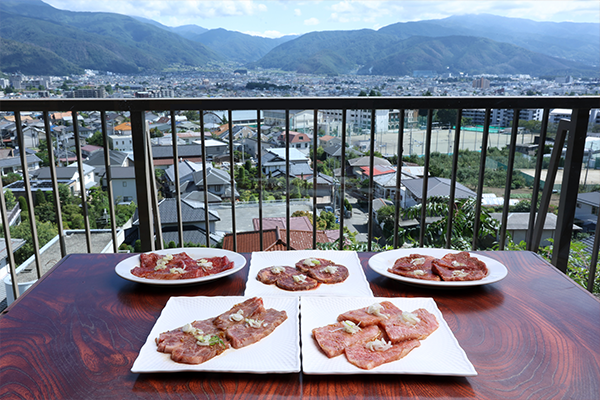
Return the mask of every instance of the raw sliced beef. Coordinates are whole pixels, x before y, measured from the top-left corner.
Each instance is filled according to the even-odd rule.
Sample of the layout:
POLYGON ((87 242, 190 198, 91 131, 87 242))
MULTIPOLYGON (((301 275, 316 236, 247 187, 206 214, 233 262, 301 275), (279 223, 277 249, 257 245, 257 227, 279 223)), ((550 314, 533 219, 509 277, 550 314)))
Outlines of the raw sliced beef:
POLYGON ((386 363, 398 360, 406 356, 413 349, 420 346, 419 340, 414 339, 401 342, 393 345, 389 348, 384 350, 378 350, 367 348, 365 344, 359 344, 348 347, 345 350, 345 354, 349 362, 362 369, 369 370, 386 363))
POLYGON ((226 331, 226 336, 231 343, 232 347, 237 349, 257 342, 267 336, 274 331, 276 327, 283 323, 287 318, 287 313, 284 311, 280 311, 273 309, 267 309, 265 311, 253 314, 250 318, 245 318, 243 323, 236 324, 229 327, 226 331))
POLYGON ((180 363, 193 364, 199 364, 207 361, 225 351, 230 346, 222 331, 216 328, 212 323, 212 319, 196 321, 190 324, 193 329, 186 331, 186 327, 181 327, 172 331, 161 333, 157 339, 157 350, 166 353, 170 353, 173 360, 180 363), (201 339, 207 339, 203 342, 201 339))
POLYGON ((284 276, 289 275, 298 274, 296 268, 288 266, 271 266, 273 267, 264 268, 259 271, 257 275, 257 280, 265 284, 275 284, 277 280, 284 276))
POLYGON ((191 257, 187 253, 183 252, 164 256, 153 253, 144 253, 140 254, 140 266, 135 267, 130 271, 133 275, 144 278, 151 279, 169 280, 190 279, 213 275, 234 267, 234 262, 230 261, 226 256, 206 258, 196 260, 191 257))
POLYGON ((382 320, 388 319, 394 315, 398 314, 402 314, 402 310, 398 309, 395 305, 388 301, 384 301, 367 307, 355 310, 348 311, 338 316, 338 321, 349 320, 363 327, 380 324, 382 320))
POLYGON ((472 256, 467 252, 447 254, 440 259, 437 259, 432 262, 432 271, 440 276, 443 281, 466 281, 479 280, 487 276, 488 272, 486 264, 480 260, 472 256))
POLYGON ((312 278, 301 273, 298 272, 292 275, 286 275, 280 278, 276 282, 276 286, 284 290, 293 291, 309 290, 317 288, 321 283, 312 278))
POLYGON ((306 272, 307 275, 322 283, 329 284, 333 284, 343 282, 348 278, 349 274, 347 267, 337 264, 332 264, 330 265, 310 268, 306 272))
POLYGON ((345 330, 343 323, 339 322, 327 326, 316 328, 312 330, 313 336, 319 346, 326 355, 330 358, 341 355, 346 347, 361 343, 363 343, 380 338, 382 333, 378 326, 373 325, 356 331, 355 333, 350 333, 345 330))
POLYGON ((411 255, 397 259, 395 262, 393 267, 388 269, 388 271, 401 276, 412 278, 436 281, 441 281, 440 277, 432 272, 432 261, 436 259, 431 256, 416 254, 411 254, 411 255))
POLYGON ((253 297, 241 303, 236 304, 228 311, 216 317, 213 321, 214 325, 219 329, 225 330, 232 325, 243 322, 245 318, 249 318, 256 313, 264 312, 265 310, 262 298, 257 297, 253 297))
POLYGON ((337 265, 333 261, 321 258, 309 257, 310 258, 303 259, 297 262, 295 265, 298 270, 304 273, 306 273, 310 270, 314 268, 323 268, 330 265, 337 265))
POLYGON ((380 324, 390 340, 394 344, 405 340, 418 339, 422 340, 426 338, 439 327, 439 323, 434 315, 425 309, 421 308, 411 312, 404 312, 394 315, 387 319, 382 319, 380 324))

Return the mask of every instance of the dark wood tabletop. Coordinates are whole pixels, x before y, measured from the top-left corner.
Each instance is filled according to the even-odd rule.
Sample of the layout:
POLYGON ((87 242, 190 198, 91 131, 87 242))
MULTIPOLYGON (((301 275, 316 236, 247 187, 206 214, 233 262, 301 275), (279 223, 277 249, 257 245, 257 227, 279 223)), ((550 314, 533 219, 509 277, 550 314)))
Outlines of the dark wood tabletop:
POLYGON ((478 373, 472 377, 458 377, 403 375, 369 375, 323 376, 301 374, 179 373, 134 374, 129 371, 141 348, 170 296, 206 296, 243 295, 248 274, 248 267, 230 276, 203 284, 189 286, 159 287, 130 282, 118 276, 114 270, 116 264, 131 254, 69 254, 0 316, 0 399, 192 399, 225 398, 240 399, 291 398, 422 399, 426 398, 523 399, 597 399, 600 392, 600 301, 532 252, 479 252, 502 263, 508 267, 508 276, 500 282, 482 286, 450 290, 413 286, 381 276, 368 267, 369 252, 358 254, 375 297, 430 297, 434 299, 443 316, 478 373))

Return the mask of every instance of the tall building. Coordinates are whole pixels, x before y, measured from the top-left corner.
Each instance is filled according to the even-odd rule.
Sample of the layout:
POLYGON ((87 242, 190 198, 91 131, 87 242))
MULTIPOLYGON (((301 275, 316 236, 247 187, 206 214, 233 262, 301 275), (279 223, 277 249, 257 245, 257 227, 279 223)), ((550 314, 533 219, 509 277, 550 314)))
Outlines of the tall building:
POLYGON ((473 81, 472 85, 474 88, 483 89, 489 89, 490 87, 490 82, 489 80, 482 77, 474 80, 473 81))
POLYGON ((71 91, 65 92, 66 98, 106 98, 106 92, 104 87, 101 86, 97 88, 77 89, 71 91))
MULTIPOLYGON (((371 110, 347 110, 346 121, 352 132, 367 130, 370 131, 371 125, 371 110)), ((375 110, 375 132, 386 132, 389 128, 389 118, 390 110, 375 110)), ((323 110, 323 114, 325 121, 329 123, 334 122, 342 122, 342 110, 323 110)))

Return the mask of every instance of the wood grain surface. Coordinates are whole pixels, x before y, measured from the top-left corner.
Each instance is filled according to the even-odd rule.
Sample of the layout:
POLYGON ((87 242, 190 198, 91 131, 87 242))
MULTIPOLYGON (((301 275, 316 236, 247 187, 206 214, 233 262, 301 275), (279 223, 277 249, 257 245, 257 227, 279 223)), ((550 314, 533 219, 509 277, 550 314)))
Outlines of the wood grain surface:
POLYGON ((451 398, 496 399, 597 399, 600 391, 600 302, 533 252, 480 252, 505 264, 510 272, 503 281, 484 286, 449 290, 413 286, 378 275, 368 267, 369 253, 358 254, 375 297, 432 297, 478 373, 475 377, 455 377, 392 375, 314 376, 301 374, 174 373, 132 374, 130 369, 158 316, 171 296, 204 296, 243 295, 248 272, 247 267, 234 275, 200 285, 169 287, 144 285, 124 280, 114 272, 115 264, 131 255, 117 254, 84 254, 67 256, 0 316, 0 399, 253 399, 276 398, 436 399, 451 398))

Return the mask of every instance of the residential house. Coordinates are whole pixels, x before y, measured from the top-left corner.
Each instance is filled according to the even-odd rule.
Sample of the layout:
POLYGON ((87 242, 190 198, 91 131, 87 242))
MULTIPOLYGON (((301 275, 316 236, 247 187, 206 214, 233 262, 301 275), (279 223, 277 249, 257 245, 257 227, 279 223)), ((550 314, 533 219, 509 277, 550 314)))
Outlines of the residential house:
MULTIPOLYGON (((10 173, 22 173, 21 161, 18 153, 13 149, 10 148, 6 149, 0 149, 0 173, 2 176, 6 175, 10 173)), ((26 150, 26 160, 28 167, 28 171, 34 171, 40 168, 39 163, 40 165, 41 159, 31 150, 26 150)))
MULTIPOLYGON (((525 212, 517 212, 515 213, 509 213, 507 220, 507 225, 506 230, 507 232, 515 243, 526 242, 529 223, 530 214, 525 212)), ((547 239, 554 239, 558 216, 548 212, 545 217, 540 244, 541 247, 551 245, 551 242, 547 239)), ((490 216, 501 222, 502 220, 502 213, 491 213, 490 216)), ((572 230, 577 231, 582 229, 578 226, 574 225, 572 230)), ((536 213, 536 220, 538 216, 536 213)))
MULTIPOLYGON (((370 167, 370 156, 361 156, 363 157, 354 158, 347 161, 347 176, 354 177, 364 177, 364 171, 362 167, 370 167)), ((374 166, 383 166, 392 167, 391 163, 387 160, 379 157, 375 157, 373 162, 374 166)))
POLYGON ((335 178, 319 172, 317 174, 316 187, 314 184, 314 178, 313 174, 302 176, 308 182, 313 183, 313 188, 316 188, 317 203, 331 204, 335 194, 336 187, 338 183, 335 178))
POLYGON ((99 146, 86 144, 87 145, 81 146, 81 150, 82 156, 83 157, 87 159, 88 158, 94 153, 103 150, 103 147, 99 146))
MULTIPOLYGON (((173 146, 154 146, 153 144, 152 149, 153 165, 158 168, 165 169, 174 164, 173 153, 173 146)), ((190 145, 183 145, 177 146, 177 151, 179 160, 189 161, 194 163, 198 163, 202 161, 202 146, 199 144, 192 144, 190 145)))
MULTIPOLYGON (((232 129, 233 135, 233 140, 238 140, 243 138, 254 137, 256 134, 254 130, 247 126, 239 125, 234 125, 232 129)), ((225 129, 212 133, 215 135, 221 140, 228 141, 229 139, 229 129, 227 124, 225 129)))
POLYGON ((131 122, 124 122, 114 127, 114 134, 118 135, 131 136, 132 129, 131 126, 131 122))
MULTIPOLYGON (((403 199, 403 207, 411 207, 411 206, 422 203, 423 187, 423 178, 417 179, 407 179, 402 182, 406 189, 405 191, 406 195, 403 199)), ((446 178, 430 177, 428 179, 427 192, 427 198, 433 197, 450 196, 451 180, 446 178)), ((457 182, 455 188, 455 199, 474 198, 477 194, 465 186, 457 182)))
MULTIPOLYGON (((133 165, 133 159, 126 153, 121 151, 115 150, 109 150, 109 161, 111 166, 127 167, 128 166, 133 165)), ((89 155, 87 160, 84 161, 85 164, 98 167, 105 166, 104 149, 100 147, 100 150, 94 152, 89 155)))
POLYGON ((334 137, 330 135, 325 135, 323 136, 318 138, 318 146, 325 148, 326 147, 334 143, 341 143, 341 139, 339 138, 334 137))
MULTIPOLYGON (((307 216, 303 216, 301 217, 290 217, 290 227, 291 231, 308 231, 312 232, 313 228, 313 224, 307 216)), ((270 217, 262 219, 263 231, 278 228, 283 229, 287 229, 286 217, 270 217)), ((339 229, 334 230, 327 230, 323 231, 331 243, 339 239, 339 229)), ((260 231, 260 218, 253 218, 253 224, 255 231, 260 231)))
MULTIPOLYGON (((116 203, 128 203, 132 202, 137 203, 137 195, 135 173, 134 167, 124 166, 112 166, 111 164, 110 171, 113 195, 113 201, 116 203)), ((106 168, 104 167, 96 167, 97 170, 101 171, 100 183, 103 189, 107 191, 107 185, 108 187, 106 168)))
MULTIPOLYGON (((205 141, 206 157, 207 161, 212 161, 215 157, 224 155, 229 154, 228 148, 228 144, 220 140, 206 138, 205 141)), ((201 146, 201 140, 197 140, 192 143, 201 146)))
MULTIPOLYGON (((262 164, 263 172, 268 175, 277 176, 282 174, 285 175, 288 171, 286 171, 286 149, 280 148, 271 148, 262 158, 262 164)), ((300 151, 294 148, 289 148, 289 175, 296 177, 299 177, 312 175, 312 170, 310 166, 310 159, 300 151)))
MULTIPOLYGON (((180 189, 181 193, 185 193, 204 190, 204 175, 202 171, 202 164, 184 160, 178 164, 179 172, 180 189)), ((206 164, 206 170, 207 188, 209 192, 218 197, 220 202, 224 198, 231 198, 231 178, 227 171, 215 167, 211 164, 206 164)), ((175 174, 174 167, 171 166, 165 170, 165 176, 167 177, 169 188, 172 193, 176 192, 175 181, 175 174)), ((239 195, 236 190, 235 194, 236 199, 239 195)))
MULTIPOLYGON (((299 150, 306 154, 308 153, 310 145, 312 141, 311 136, 305 133, 290 131, 288 135, 289 139, 289 144, 290 148, 294 148, 299 150)), ((285 132, 281 132, 278 137, 277 140, 279 144, 284 147, 286 146, 286 137, 285 132)))
MULTIPOLYGON (((183 239, 184 243, 192 243, 206 246, 206 224, 204 202, 199 200, 193 193, 181 197, 181 214, 183 229, 183 239)), ((160 216, 163 239, 165 243, 173 242, 180 247, 184 246, 179 241, 179 232, 178 211, 177 206, 178 200, 174 198, 166 198, 161 200, 158 206, 158 215, 160 216)), ((218 237, 214 235, 216 222, 220 220, 218 212, 209 208, 208 212, 209 218, 209 230, 210 246, 215 246, 218 242, 218 237)), ((139 221, 136 210, 133 225, 139 228, 139 221)))
MULTIPOLYGON (((248 154, 252 157, 256 159, 258 156, 258 146, 259 148, 258 140, 255 136, 251 138, 244 138, 239 140, 243 147, 243 151, 248 154)), ((261 135, 261 141, 260 146, 262 150, 261 157, 270 149, 276 145, 267 141, 265 135, 261 135)))
MULTIPOLYGON (((233 197, 232 195, 231 176, 226 170, 214 167, 210 164, 207 164, 206 177, 207 188, 209 192, 223 199, 232 199, 232 197, 238 198, 239 194, 236 189, 233 197)), ((199 171, 195 171, 192 173, 193 177, 193 182, 197 191, 204 191, 204 175, 201 169, 199 171)), ((185 190, 189 192, 189 189, 185 190)))
MULTIPOLYGON (((59 183, 67 183, 73 195, 79 195, 81 191, 79 169, 74 163, 66 167, 55 167, 57 180, 62 181, 59 183)), ((96 186, 95 176, 94 172, 96 168, 83 163, 82 166, 84 175, 83 179, 84 187, 88 190, 92 187, 96 186)), ((36 171, 36 174, 32 174, 32 179, 35 179, 39 181, 51 182, 52 178, 50 168, 47 166, 36 171)))
MULTIPOLYGON (((373 179, 374 183, 374 197, 379 197, 381 198, 395 200, 397 175, 396 168, 392 167, 394 172, 388 173, 377 173, 378 168, 373 168, 376 172, 373 179)), ((406 207, 402 200, 406 198, 404 194, 405 188, 403 182, 408 179, 415 179, 422 178, 424 173, 424 167, 414 167, 402 166, 401 171, 401 183, 400 188, 401 194, 400 198, 402 207, 406 207)), ((364 173, 368 176, 369 172, 367 167, 362 167, 367 169, 364 173)), ((390 168, 385 166, 382 168, 390 168)))
MULTIPOLYGON (((263 230, 263 251, 282 251, 287 250, 287 230, 277 227, 269 230, 263 230)), ((236 235, 237 251, 242 253, 247 252, 261 251, 260 244, 260 232, 254 231, 238 232, 236 235)), ((312 249, 313 241, 313 232, 301 230, 290 230, 290 250, 297 250, 312 249)), ((226 234, 223 239, 223 249, 225 249, 233 251, 233 234, 226 234)), ((328 243, 331 241, 323 231, 317 231, 317 243, 328 243)))
POLYGON ((131 135, 109 135, 109 144, 111 149, 126 152, 133 152, 133 140, 131 135))
POLYGON ((589 192, 587 193, 582 193, 578 194, 575 213, 575 219, 578 224, 580 224, 584 231, 594 231, 598 222, 598 217, 600 206, 600 192, 589 192))

